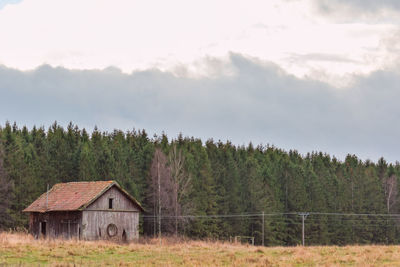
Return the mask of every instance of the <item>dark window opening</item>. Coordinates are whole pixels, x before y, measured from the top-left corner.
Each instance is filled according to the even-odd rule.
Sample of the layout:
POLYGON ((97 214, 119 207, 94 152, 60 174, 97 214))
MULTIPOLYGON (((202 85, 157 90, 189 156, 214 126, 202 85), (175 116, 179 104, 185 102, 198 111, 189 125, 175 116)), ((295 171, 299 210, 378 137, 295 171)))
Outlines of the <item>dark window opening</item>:
POLYGON ((41 222, 41 234, 44 238, 46 235, 46 222, 41 222))
POLYGON ((99 227, 99 237, 101 237, 101 229, 99 227))
POLYGON ((109 209, 113 209, 113 200, 111 197, 109 200, 109 209))

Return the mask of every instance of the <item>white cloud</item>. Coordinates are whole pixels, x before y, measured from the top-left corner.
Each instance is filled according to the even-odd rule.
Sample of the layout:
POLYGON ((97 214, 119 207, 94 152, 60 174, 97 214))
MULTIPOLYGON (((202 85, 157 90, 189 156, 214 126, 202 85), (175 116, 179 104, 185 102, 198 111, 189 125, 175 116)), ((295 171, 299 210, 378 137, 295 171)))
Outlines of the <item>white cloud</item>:
POLYGON ((16 4, 22 1, 23 0, 0 0, 0 9, 1 9, 8 5, 12 4, 16 4))
POLYGON ((277 63, 288 72, 301 77, 325 71, 330 77, 324 81, 333 81, 332 77, 339 77, 354 73, 368 73, 381 68, 387 51, 378 50, 380 40, 389 33, 395 30, 392 24, 333 24, 316 18, 310 7, 310 1, 256 0, 246 1, 203 1, 173 0, 169 1, 99 0, 26 0, 17 5, 10 5, 0 11, 0 64, 24 70, 32 69, 44 63, 74 69, 100 69, 110 66, 115 66, 128 73, 135 70, 155 67, 163 70, 180 69, 183 64, 195 75, 202 74, 202 69, 198 69, 195 62, 207 56, 220 58, 227 57, 229 51, 237 52, 277 63), (346 62, 294 62, 289 56, 293 54, 335 54, 350 59, 346 62), (362 64, 354 64, 355 60, 362 64))

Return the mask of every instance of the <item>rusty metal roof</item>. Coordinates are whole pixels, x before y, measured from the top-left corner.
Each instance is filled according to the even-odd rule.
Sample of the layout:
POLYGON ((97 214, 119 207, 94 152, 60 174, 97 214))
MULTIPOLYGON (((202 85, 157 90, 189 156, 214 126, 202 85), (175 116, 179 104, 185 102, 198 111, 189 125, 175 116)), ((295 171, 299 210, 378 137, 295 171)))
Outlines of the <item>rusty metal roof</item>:
POLYGON ((43 194, 22 212, 38 212, 61 211, 71 211, 82 210, 94 201, 111 187, 115 186, 118 188, 143 211, 143 209, 140 204, 114 181, 92 181, 88 182, 73 182, 56 184, 47 192, 43 194))

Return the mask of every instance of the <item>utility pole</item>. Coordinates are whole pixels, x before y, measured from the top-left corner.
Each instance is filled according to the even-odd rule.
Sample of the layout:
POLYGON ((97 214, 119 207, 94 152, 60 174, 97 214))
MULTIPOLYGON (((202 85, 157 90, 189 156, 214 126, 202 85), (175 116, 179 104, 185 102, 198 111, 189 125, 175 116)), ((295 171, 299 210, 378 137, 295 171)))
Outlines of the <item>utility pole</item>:
POLYGON ((297 214, 302 217, 302 245, 305 246, 305 220, 309 214, 308 212, 302 212, 297 214))
POLYGON ((153 231, 154 229, 153 237, 156 238, 157 234, 157 219, 158 221, 157 212, 157 206, 156 195, 154 191, 154 213, 153 224, 154 222, 153 231))
POLYGON ((264 246, 264 240, 265 238, 264 233, 265 235, 264 226, 265 228, 264 210, 262 213, 262 246, 264 246))
POLYGON ((157 166, 158 182, 158 198, 159 214, 158 218, 159 228, 159 240, 161 246, 161 244, 161 212, 161 207, 160 194, 161 188, 160 184, 160 180, 159 165, 160 165, 159 160, 159 156, 157 156, 158 160, 157 161, 157 166))
POLYGON ((48 202, 49 188, 49 184, 47 184, 46 199, 46 212, 48 208, 48 202))

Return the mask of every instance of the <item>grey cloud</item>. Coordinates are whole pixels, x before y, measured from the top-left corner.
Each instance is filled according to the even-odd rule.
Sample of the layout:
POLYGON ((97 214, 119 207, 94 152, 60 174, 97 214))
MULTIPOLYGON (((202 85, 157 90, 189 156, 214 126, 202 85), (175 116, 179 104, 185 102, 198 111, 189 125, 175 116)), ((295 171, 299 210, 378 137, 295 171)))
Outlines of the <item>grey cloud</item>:
POLYGON ((313 0, 318 4, 320 8, 330 12, 334 11, 335 7, 342 5, 359 10, 371 12, 375 12, 384 9, 391 9, 400 10, 400 2, 397 0, 341 0, 313 0))
POLYGON ((297 62, 318 61, 336 62, 343 63, 349 63, 360 64, 362 63, 355 60, 353 60, 343 55, 331 54, 311 53, 309 54, 290 54, 289 59, 290 61, 297 62))
MULTIPOLYGON (((271 144, 286 149, 297 149, 303 153, 315 150, 327 152, 342 158, 348 153, 354 153, 365 159, 369 158, 375 160, 382 155, 392 161, 400 159, 400 144, 397 140, 400 133, 400 125, 396 122, 400 115, 400 109, 396 103, 400 96, 400 76, 394 72, 386 71, 377 72, 367 77, 358 77, 356 85, 346 89, 336 89, 326 84, 311 80, 302 80, 288 74, 272 63, 258 61, 236 54, 231 54, 229 68, 234 69, 234 75, 218 75, 207 78, 178 77, 168 72, 162 72, 156 69, 125 74, 114 68, 102 70, 72 70, 42 66, 32 71, 24 72, 0 66, 0 121, 14 121, 31 127, 35 124, 48 126, 56 120, 63 125, 67 125, 69 121, 90 129, 96 125, 102 130, 144 128, 151 134, 165 132, 172 137, 181 132, 186 135, 192 135, 204 139, 211 138, 224 140, 228 139, 237 144, 256 143, 271 144)), ((214 58, 211 63, 222 67, 225 63, 218 64, 214 58)))
MULTIPOLYGON (((360 22, 367 23, 400 23, 399 17, 398 17, 400 10, 400 1, 396 0, 311 0, 312 5, 317 11, 328 19, 333 19, 339 22, 346 23, 360 22)), ((289 2, 304 1, 302 0, 283 0, 289 2)))

